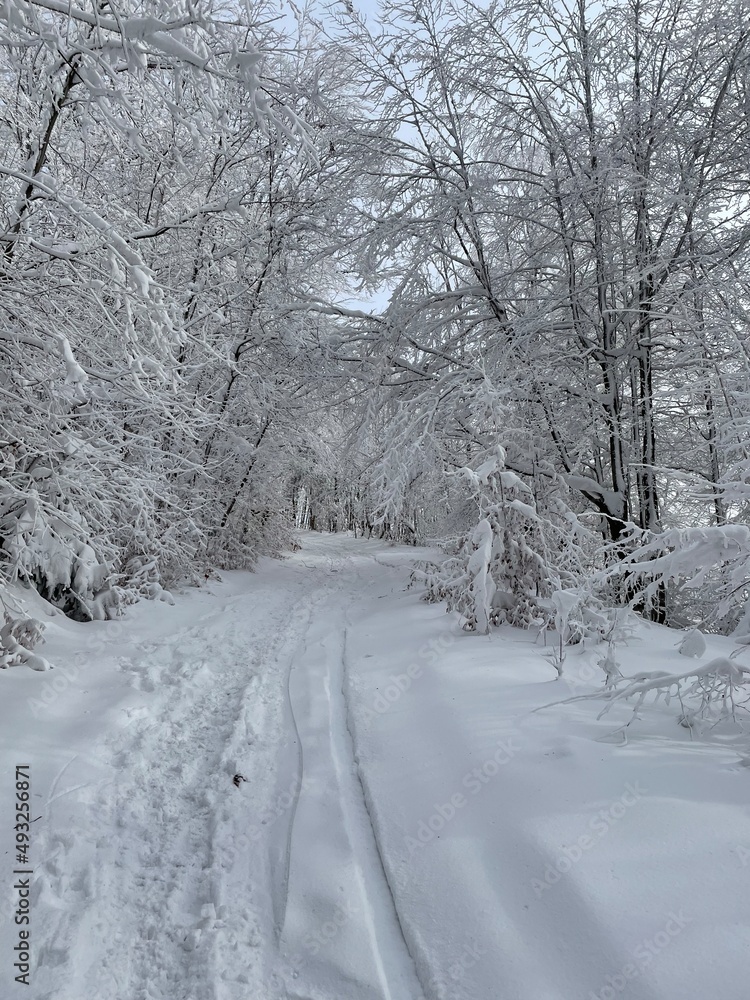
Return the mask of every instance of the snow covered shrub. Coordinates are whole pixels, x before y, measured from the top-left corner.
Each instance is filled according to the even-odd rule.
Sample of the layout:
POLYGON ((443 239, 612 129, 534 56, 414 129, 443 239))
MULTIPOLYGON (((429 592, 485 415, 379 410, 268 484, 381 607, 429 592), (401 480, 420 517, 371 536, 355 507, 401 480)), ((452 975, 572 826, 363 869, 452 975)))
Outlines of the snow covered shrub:
POLYGON ((161 585, 161 576, 156 557, 133 557, 125 563, 125 573, 130 587, 136 590, 139 595, 151 600, 158 599, 174 605, 173 596, 161 585))
POLYGON ((37 494, 31 493, 23 498, 6 498, 0 506, 0 555, 5 562, 4 575, 10 581, 17 580, 36 589, 40 595, 72 617, 82 619, 106 616, 93 613, 98 597, 107 588, 111 575, 111 568, 89 543, 88 527, 84 518, 76 513, 50 510, 37 494))
POLYGON ((447 558, 441 563, 424 564, 415 570, 414 580, 425 583, 427 601, 447 601, 448 609, 458 611, 464 619, 464 629, 485 633, 501 621, 522 626, 548 621, 550 612, 562 622, 561 612, 555 612, 555 604, 580 603, 580 595, 554 596, 579 581, 583 562, 581 543, 587 534, 561 496, 562 484, 551 479, 540 511, 539 495, 515 472, 507 468, 505 450, 498 444, 475 468, 465 467, 459 472, 475 500, 479 516, 476 524, 449 547, 447 558))
POLYGON ((606 651, 596 662, 605 674, 605 686, 610 686, 614 677, 619 676, 619 664, 616 658, 616 648, 632 639, 639 623, 627 608, 617 607, 606 607, 592 592, 588 584, 581 587, 555 591, 549 600, 537 602, 544 610, 539 622, 540 628, 539 634, 544 636, 546 646, 550 629, 555 633, 551 637, 551 648, 547 655, 561 676, 567 655, 565 647, 575 645, 585 649, 588 643, 595 645, 606 642, 606 651))
POLYGON ((547 612, 541 623, 541 627, 544 632, 551 628, 562 635, 564 642, 568 645, 604 642, 617 644, 630 641, 637 629, 637 620, 627 608, 606 606, 586 582, 579 587, 556 591, 550 600, 537 602, 547 612))
POLYGON ((258 557, 264 555, 278 557, 280 553, 293 547, 294 541, 292 521, 286 511, 267 507, 256 509, 243 506, 231 523, 209 532, 205 555, 206 562, 220 570, 239 569, 252 569, 256 564, 258 557))
POLYGON ((4 624, 0 630, 0 669, 21 664, 26 665, 36 670, 48 670, 50 665, 45 659, 32 651, 37 644, 42 640, 44 625, 35 619, 25 616, 13 617, 6 609, 4 613, 4 624))

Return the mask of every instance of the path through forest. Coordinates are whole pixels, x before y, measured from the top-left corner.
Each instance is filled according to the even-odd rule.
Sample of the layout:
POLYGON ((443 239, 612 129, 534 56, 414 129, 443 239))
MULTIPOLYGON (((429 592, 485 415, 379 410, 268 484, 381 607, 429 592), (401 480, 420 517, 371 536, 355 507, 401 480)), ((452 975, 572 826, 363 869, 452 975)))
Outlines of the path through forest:
MULTIPOLYGON (((462 633, 455 619, 406 588, 415 550, 338 536, 307 534, 301 551, 178 597, 176 606, 140 605, 117 627, 53 620, 47 653, 58 666, 51 676, 15 669, 1 679, 6 693, 1 749, 4 762, 29 759, 34 791, 33 994, 36 1000, 528 1000, 672 1000, 709 995, 717 984, 724 1000, 744 998, 750 927, 746 910, 750 825, 746 809, 748 772, 736 742, 693 742, 662 709, 648 716, 626 746, 609 739, 618 719, 597 720, 589 705, 528 712, 585 688, 595 650, 571 657, 561 683, 532 634, 504 629, 491 640, 462 633), (43 701, 40 688, 53 676, 70 679, 43 701)), ((622 651, 635 665, 675 663, 673 635, 650 625, 622 651)), ((7 907, 1 942, 8 962, 14 930, 7 907)), ((11 981, 11 996, 29 995, 11 981)))

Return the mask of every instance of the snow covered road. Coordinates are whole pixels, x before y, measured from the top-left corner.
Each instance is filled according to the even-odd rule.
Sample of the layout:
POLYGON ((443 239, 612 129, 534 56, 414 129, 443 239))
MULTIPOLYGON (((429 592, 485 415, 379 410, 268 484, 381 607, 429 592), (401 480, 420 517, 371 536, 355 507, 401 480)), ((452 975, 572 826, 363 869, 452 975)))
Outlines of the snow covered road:
MULTIPOLYGON (((404 590, 415 551, 341 536, 305 535, 302 550, 281 561, 264 560, 256 574, 230 573, 205 591, 181 595, 174 608, 151 604, 135 607, 123 623, 80 624, 51 619, 45 653, 58 667, 49 675, 16 668, 2 676, 1 801, 10 803, 13 764, 31 763, 34 813, 31 994, 35 1000, 561 1000, 745 999, 750 947, 750 830, 745 736, 695 743, 661 708, 648 715, 624 747, 609 739, 620 717, 598 721, 589 705, 529 711, 587 688, 591 653, 570 659, 561 683, 530 634, 507 629, 489 639, 463 634, 453 617, 404 590)), ((29 989, 13 982, 12 851, 3 852, 2 996, 29 996, 29 989)), ((674 665, 674 638, 666 629, 646 628, 622 656, 674 665)))

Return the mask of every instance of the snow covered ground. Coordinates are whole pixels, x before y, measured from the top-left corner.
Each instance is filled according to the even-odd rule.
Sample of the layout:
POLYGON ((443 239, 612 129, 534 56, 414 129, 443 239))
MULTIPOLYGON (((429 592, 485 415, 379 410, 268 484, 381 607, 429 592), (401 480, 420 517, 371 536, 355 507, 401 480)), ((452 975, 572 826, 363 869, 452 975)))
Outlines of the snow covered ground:
MULTIPOLYGON (((631 714, 620 706, 598 721, 596 704, 578 703, 532 710, 601 685, 592 665, 602 649, 569 653, 561 681, 532 633, 503 628, 488 638, 464 634, 453 616, 404 589, 417 551, 339 536, 305 535, 301 551, 178 597, 176 606, 141 604, 120 622, 82 625, 50 617, 44 655, 56 665, 50 673, 14 668, 0 675, 0 798, 3 820, 0 996, 63 1000, 610 1000, 745 999, 750 961, 750 775, 746 735, 719 730, 693 739, 671 707, 648 708, 624 738, 613 733, 631 714), (13 790, 17 764, 30 764, 32 779, 31 988, 15 983, 13 790)), ((674 632, 644 625, 618 653, 624 671, 685 669, 674 632)), ((729 653, 729 640, 714 639, 706 656, 729 653)))

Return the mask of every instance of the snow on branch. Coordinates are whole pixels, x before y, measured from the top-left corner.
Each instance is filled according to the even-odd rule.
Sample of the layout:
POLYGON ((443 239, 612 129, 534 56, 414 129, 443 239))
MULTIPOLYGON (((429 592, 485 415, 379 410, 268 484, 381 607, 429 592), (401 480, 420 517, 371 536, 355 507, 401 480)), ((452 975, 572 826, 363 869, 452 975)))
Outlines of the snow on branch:
MULTIPOLYGON (((713 614, 715 618, 729 614, 736 620, 739 608, 747 602, 747 589, 750 584, 750 527, 738 524, 670 529, 657 535, 632 530, 629 541, 636 546, 622 558, 600 574, 599 581, 625 580, 635 599, 639 594, 651 599, 660 588, 672 584, 692 592, 708 588, 714 593, 713 614)), ((750 632, 750 614, 746 606, 741 622, 736 626, 736 631, 750 632)))
POLYGON ((750 669, 727 657, 720 656, 682 673, 670 673, 665 671, 643 672, 627 678, 617 677, 603 692, 578 696, 556 703, 561 704, 583 701, 604 699, 607 703, 597 717, 602 719, 617 703, 634 702, 631 716, 623 729, 639 718, 639 711, 650 694, 655 702, 662 700, 668 705, 675 698, 681 707, 679 718, 680 724, 690 729, 703 723, 715 724, 723 720, 737 721, 739 712, 747 713, 750 700, 750 669))
MULTIPOLYGON (((16 34, 24 24, 30 38, 35 33, 53 47, 64 44, 62 38, 45 23, 51 13, 82 29, 76 41, 78 79, 87 81, 94 100, 125 100, 119 88, 106 88, 95 67, 99 67, 106 79, 113 72, 107 52, 120 50, 125 58, 125 67, 143 74, 150 66, 193 72, 207 82, 211 80, 239 84, 245 92, 245 101, 263 130, 274 128, 315 162, 317 154, 306 124, 286 99, 286 88, 266 72, 262 31, 252 22, 233 24, 185 2, 184 15, 167 19, 128 12, 126 4, 107 4, 112 16, 108 16, 98 4, 92 12, 65 0, 8 0, 0 6, 0 21, 16 34), (118 40, 113 44, 103 44, 102 36, 118 40), (253 39, 256 29, 261 38, 253 39)), ((220 113, 204 86, 203 109, 219 119, 220 113)), ((117 128, 118 116, 109 116, 109 122, 117 128)), ((170 5, 169 12, 174 13, 176 5, 170 5)))

